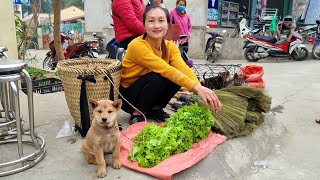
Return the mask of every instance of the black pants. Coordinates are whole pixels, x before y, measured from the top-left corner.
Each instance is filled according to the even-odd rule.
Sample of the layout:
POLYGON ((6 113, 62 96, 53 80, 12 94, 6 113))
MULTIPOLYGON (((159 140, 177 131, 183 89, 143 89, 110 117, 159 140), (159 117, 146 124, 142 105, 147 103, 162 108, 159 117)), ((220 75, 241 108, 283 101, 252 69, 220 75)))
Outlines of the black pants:
POLYGON ((120 46, 126 50, 128 45, 131 41, 137 37, 139 36, 137 35, 138 36, 133 36, 128 38, 124 40, 119 42, 120 46))
MULTIPOLYGON (((128 87, 129 88, 120 87, 120 93, 133 105, 137 108, 144 113, 146 113, 152 109, 152 107, 158 106, 158 107, 162 108, 166 107, 167 104, 170 100, 178 91, 180 87, 171 81, 163 77, 157 73, 151 72, 141 77, 128 87)), ((122 110, 126 112, 131 114, 135 110, 127 102, 123 100, 122 110)))

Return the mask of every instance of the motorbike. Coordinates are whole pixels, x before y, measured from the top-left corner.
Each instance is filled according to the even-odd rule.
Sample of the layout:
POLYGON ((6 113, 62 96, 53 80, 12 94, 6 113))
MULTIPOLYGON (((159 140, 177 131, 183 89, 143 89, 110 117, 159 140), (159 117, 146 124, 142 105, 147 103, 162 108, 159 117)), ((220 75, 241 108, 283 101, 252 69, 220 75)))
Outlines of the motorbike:
MULTIPOLYGON (((242 17, 243 17, 239 23, 236 26, 229 36, 229 38, 234 38, 239 34, 242 38, 247 34, 260 34, 262 32, 263 28, 254 29, 250 29, 247 24, 249 20, 254 20, 254 18, 252 18, 247 14, 244 12, 242 12, 242 17)), ((245 5, 243 8, 246 9, 245 5)))
POLYGON ((92 35, 95 39, 96 41, 97 39, 98 43, 96 47, 97 49, 97 51, 99 54, 102 53, 104 45, 104 39, 106 39, 102 36, 96 35, 98 34, 94 32, 92 35))
POLYGON ((120 45, 121 44, 117 43, 115 38, 113 38, 107 43, 106 48, 107 54, 106 58, 115 59, 117 59, 121 61, 122 60, 124 55, 121 54, 121 53, 125 51, 120 45), (117 52, 119 52, 119 49, 121 49, 120 54, 117 52))
POLYGON ((252 35, 248 34, 244 36, 246 40, 243 49, 245 49, 244 55, 246 60, 250 62, 257 62, 259 59, 269 57, 289 57, 289 59, 298 60, 296 61, 301 61, 307 58, 308 54, 308 51, 305 45, 302 44, 302 36, 296 32, 294 32, 290 42, 286 42, 286 41, 279 44, 275 42, 278 40, 274 37, 265 36, 259 35, 252 35))
POLYGON ((312 41, 310 40, 314 37, 316 37, 317 29, 316 31, 317 25, 309 25, 307 26, 302 27, 297 31, 302 35, 303 39, 303 43, 305 43, 309 41, 312 41))
POLYGON ((5 47, 0 47, 0 59, 8 59, 9 58, 7 54, 6 55, 6 51, 7 51, 9 50, 5 47))
MULTIPOLYGON (((86 41, 69 45, 66 49, 63 49, 63 54, 65 58, 66 59, 70 59, 84 57, 97 58, 97 48, 98 41, 96 40, 89 40, 91 41, 86 41)), ((43 62, 43 68, 45 69, 49 69, 54 70, 58 62, 54 45, 54 41, 51 41, 49 45, 50 51, 47 53, 45 58, 43 62)), ((71 38, 68 36, 63 33, 60 34, 61 38, 61 42, 64 43, 71 38)))
POLYGON ((297 27, 297 32, 302 35, 303 39, 303 43, 305 43, 312 40, 312 38, 316 37, 317 35, 317 24, 313 25, 304 25, 303 22, 305 20, 300 20, 296 23, 297 27))
POLYGON ((316 59, 320 60, 320 20, 316 20, 317 26, 317 33, 316 31, 317 37, 316 42, 314 44, 312 50, 312 55, 314 59, 316 59))
MULTIPOLYGON (((205 59, 208 60, 211 58, 211 61, 209 62, 213 63, 217 60, 219 53, 220 50, 222 46, 222 43, 223 39, 221 34, 215 32, 211 32, 207 27, 207 29, 206 33, 212 36, 207 40, 205 50, 205 59)), ((226 30, 223 30, 222 32, 223 34, 226 33, 226 30)))

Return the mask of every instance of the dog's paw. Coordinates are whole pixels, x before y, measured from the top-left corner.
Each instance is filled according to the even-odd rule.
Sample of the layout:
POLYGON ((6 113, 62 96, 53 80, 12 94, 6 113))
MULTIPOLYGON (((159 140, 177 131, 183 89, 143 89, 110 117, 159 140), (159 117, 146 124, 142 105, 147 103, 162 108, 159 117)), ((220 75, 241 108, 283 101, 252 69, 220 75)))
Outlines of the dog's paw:
POLYGON ((102 168, 100 169, 98 169, 97 176, 97 177, 102 178, 106 176, 107 174, 105 167, 104 169, 102 168))
POLYGON ((122 166, 121 162, 119 161, 121 160, 114 160, 113 163, 113 168, 118 169, 120 169, 122 166))

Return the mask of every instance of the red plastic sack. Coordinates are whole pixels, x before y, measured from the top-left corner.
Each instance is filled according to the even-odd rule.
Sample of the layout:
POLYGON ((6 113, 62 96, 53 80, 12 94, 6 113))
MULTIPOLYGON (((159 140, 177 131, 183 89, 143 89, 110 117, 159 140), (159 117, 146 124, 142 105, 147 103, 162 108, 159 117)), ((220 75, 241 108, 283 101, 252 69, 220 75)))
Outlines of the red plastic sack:
POLYGON ((139 166, 137 162, 133 162, 128 159, 128 156, 131 151, 132 145, 134 143, 127 138, 131 139, 135 136, 142 130, 145 125, 150 123, 141 122, 132 125, 127 128, 123 133, 120 138, 121 144, 120 156, 120 160, 123 166, 140 172, 145 173, 160 179, 171 180, 173 174, 175 174, 188 168, 195 164, 205 157, 218 145, 224 142, 226 139, 224 136, 210 132, 209 136, 205 139, 197 143, 194 143, 191 149, 183 153, 177 154, 170 157, 165 160, 156 166, 151 168, 143 168, 139 166))
POLYGON ((265 84, 262 78, 264 71, 262 66, 252 65, 248 65, 241 68, 240 72, 237 73, 240 75, 245 75, 246 79, 245 80, 248 85, 252 87, 263 88, 265 87, 265 84))

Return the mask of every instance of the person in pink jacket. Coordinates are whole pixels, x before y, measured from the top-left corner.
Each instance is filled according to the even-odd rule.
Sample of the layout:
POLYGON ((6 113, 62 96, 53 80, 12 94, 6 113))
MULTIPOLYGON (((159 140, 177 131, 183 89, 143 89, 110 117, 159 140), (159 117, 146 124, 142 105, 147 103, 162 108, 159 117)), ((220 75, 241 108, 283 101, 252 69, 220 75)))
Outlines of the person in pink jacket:
POLYGON ((142 0, 112 0, 112 16, 114 24, 115 37, 117 42, 125 49, 127 49, 127 45, 135 38, 145 33, 145 30, 142 22, 142 18, 145 8, 144 1, 142 0))
POLYGON ((187 35, 187 37, 183 39, 180 43, 180 46, 186 46, 185 51, 188 52, 188 42, 190 38, 191 30, 192 32, 192 27, 189 15, 187 14, 185 9, 186 7, 186 0, 177 0, 176 3, 176 8, 172 9, 170 13, 170 22, 173 24, 178 24, 180 27, 180 35, 187 35))

